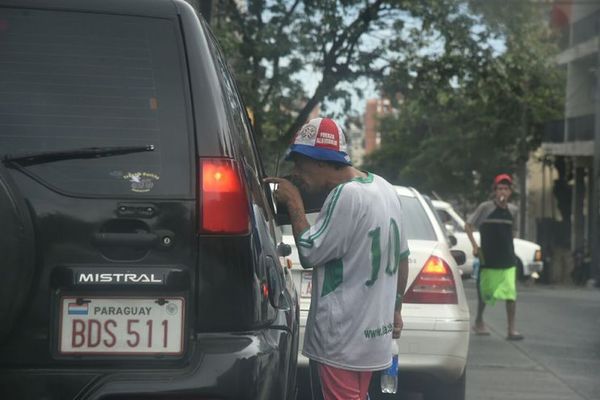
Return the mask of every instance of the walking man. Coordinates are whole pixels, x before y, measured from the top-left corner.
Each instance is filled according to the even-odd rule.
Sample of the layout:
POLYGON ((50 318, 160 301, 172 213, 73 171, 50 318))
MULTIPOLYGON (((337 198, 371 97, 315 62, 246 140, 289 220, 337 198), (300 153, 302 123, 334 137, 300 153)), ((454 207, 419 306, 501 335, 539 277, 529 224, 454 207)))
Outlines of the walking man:
POLYGON ((512 177, 507 174, 500 174, 494 178, 494 199, 481 203, 468 220, 465 229, 473 247, 473 254, 480 259, 480 267, 477 284, 478 288, 478 306, 474 332, 479 335, 490 335, 483 321, 483 314, 486 304, 494 305, 497 300, 505 300, 508 324, 507 340, 522 340, 523 336, 515 329, 516 299, 516 258, 514 252, 513 239, 518 230, 519 223, 518 208, 508 202, 512 192, 512 177), (478 245, 473 235, 473 231, 479 229, 481 246, 478 245))
POLYGON ((324 400, 365 400, 372 372, 388 368, 391 363, 391 340, 399 337, 402 327, 401 306, 407 280, 409 253, 403 225, 402 210, 394 188, 381 177, 358 170, 352 166, 346 151, 346 142, 341 128, 334 120, 326 118, 315 118, 301 128, 289 150, 287 158, 293 162, 292 180, 308 192, 330 192, 314 225, 310 226, 306 218, 303 201, 296 186, 286 179, 268 177, 267 182, 279 184, 275 194, 276 198, 287 207, 302 266, 313 269, 311 305, 306 326, 303 353, 311 362, 311 378, 314 372, 319 376, 324 400))

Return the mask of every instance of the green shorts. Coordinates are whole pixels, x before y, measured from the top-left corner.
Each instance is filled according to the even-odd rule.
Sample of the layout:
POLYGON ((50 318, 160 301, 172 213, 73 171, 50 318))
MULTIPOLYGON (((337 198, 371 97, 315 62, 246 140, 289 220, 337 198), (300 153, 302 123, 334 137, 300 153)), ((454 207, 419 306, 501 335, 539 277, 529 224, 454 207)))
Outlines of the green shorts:
POLYGON ((496 269, 482 268, 480 271, 480 279, 479 284, 481 297, 486 304, 494 305, 497 300, 516 300, 516 267, 508 267, 510 268, 496 269))

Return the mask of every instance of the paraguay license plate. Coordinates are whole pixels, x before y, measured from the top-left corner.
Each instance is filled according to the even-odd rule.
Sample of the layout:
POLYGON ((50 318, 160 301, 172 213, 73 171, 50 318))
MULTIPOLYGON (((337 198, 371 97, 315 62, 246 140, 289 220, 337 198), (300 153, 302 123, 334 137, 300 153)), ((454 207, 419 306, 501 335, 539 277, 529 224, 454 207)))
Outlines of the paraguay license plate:
POLYGON ((184 311, 184 299, 180 297, 124 298, 102 297, 62 297, 60 303, 59 354, 124 355, 178 355, 183 353, 184 311))

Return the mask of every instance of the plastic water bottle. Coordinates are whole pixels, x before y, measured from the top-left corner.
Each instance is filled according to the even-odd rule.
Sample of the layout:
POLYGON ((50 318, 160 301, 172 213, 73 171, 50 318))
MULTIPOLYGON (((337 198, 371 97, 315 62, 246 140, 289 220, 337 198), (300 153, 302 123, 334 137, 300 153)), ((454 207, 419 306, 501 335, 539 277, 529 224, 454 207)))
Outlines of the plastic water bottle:
POLYGON ((380 381, 382 393, 390 393, 394 394, 397 392, 398 374, 398 357, 399 351, 396 339, 392 339, 392 365, 387 369, 381 373, 381 381, 380 381))

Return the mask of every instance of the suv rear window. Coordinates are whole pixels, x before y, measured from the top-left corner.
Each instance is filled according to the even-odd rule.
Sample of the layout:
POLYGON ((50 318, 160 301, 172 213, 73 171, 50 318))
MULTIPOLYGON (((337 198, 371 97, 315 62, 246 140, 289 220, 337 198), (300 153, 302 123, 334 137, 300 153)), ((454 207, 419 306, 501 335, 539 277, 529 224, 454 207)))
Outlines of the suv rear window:
POLYGON ((438 241, 431 222, 427 214, 422 205, 416 197, 399 196, 400 201, 403 209, 404 225, 408 240, 421 240, 438 241))
POLYGON ((192 191, 191 177, 192 165, 190 136, 187 125, 183 64, 181 60, 178 27, 174 22, 164 19, 99 14, 0 8, 0 151, 2 155, 96 147, 155 145, 155 151, 91 159, 72 159, 28 166, 27 170, 48 184, 62 191, 82 194, 162 196, 189 195, 192 191))

